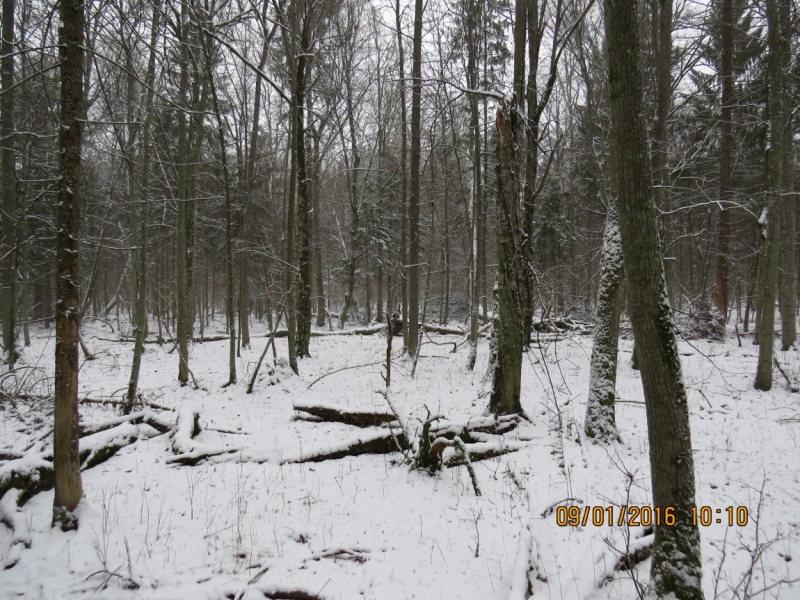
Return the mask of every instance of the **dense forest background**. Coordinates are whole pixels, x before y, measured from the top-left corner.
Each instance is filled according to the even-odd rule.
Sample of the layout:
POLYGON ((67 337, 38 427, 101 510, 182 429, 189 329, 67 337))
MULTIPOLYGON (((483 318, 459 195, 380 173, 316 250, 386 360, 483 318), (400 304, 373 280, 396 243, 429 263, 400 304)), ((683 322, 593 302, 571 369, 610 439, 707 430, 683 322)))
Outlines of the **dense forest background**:
MULTIPOLYGON (((426 4, 422 13, 419 73, 413 72, 414 6, 360 0, 247 2, 91 2, 86 5, 84 86, 85 110, 80 242, 81 317, 110 321, 115 329, 135 322, 136 298, 143 298, 147 329, 165 340, 188 331, 201 338, 209 321, 220 317, 235 325, 238 343, 249 344, 248 319, 275 322, 287 307, 298 307, 299 355, 309 352, 302 339, 306 314, 321 328, 386 319, 398 306, 417 305, 429 324, 469 319, 471 265, 474 261, 480 318, 491 313, 495 263, 495 115, 499 98, 512 96, 514 5, 473 0, 426 4), (419 93, 419 123, 411 117, 419 93)), ((728 148, 721 145, 724 2, 675 2, 670 25, 668 110, 662 126, 657 99, 660 2, 641 2, 639 8, 646 107, 655 164, 659 231, 671 304, 677 314, 700 326, 709 315, 718 277, 726 279, 728 317, 744 332, 751 328, 766 185, 767 103, 765 14, 762 5, 736 1, 730 3, 732 31, 728 148), (720 180, 721 153, 728 155, 729 172, 720 180)), ((536 276, 535 311, 544 316, 592 320, 598 290, 600 253, 610 188, 608 149, 609 111, 601 7, 592 1, 542 0, 532 3, 525 93, 528 110, 526 185, 531 195, 530 249, 536 276)), ((29 324, 53 318, 59 81, 56 7, 52 3, 27 0, 5 1, 7 41, 3 74, 4 154, 4 291, 6 346, 12 332, 21 347, 28 343, 29 324)), ((786 75, 796 115, 799 64, 793 52, 786 75)), ((792 9, 792 47, 796 47, 797 17, 792 9)))

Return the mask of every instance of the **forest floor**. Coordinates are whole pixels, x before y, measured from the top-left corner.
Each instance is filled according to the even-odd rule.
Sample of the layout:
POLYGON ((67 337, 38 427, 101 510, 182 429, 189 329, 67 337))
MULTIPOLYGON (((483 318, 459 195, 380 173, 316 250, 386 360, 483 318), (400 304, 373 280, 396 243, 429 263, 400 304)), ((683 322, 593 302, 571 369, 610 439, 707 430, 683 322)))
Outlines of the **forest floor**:
MULTIPOLYGON (((483 495, 477 497, 464 466, 448 468, 433 476, 403 464, 401 453, 361 455, 314 463, 288 462, 344 444, 371 431, 337 423, 294 420, 293 402, 332 404, 352 408, 387 411, 381 372, 387 344, 384 335, 311 338, 312 358, 300 360, 300 378, 267 357, 253 394, 246 394, 247 380, 265 344, 264 329, 256 324, 252 349, 244 349, 238 362, 239 384, 226 388, 228 341, 196 343, 191 348, 191 367, 202 388, 180 387, 176 380, 178 357, 169 344, 145 346, 140 387, 146 400, 173 409, 159 413, 172 421, 188 409, 199 413, 201 429, 194 447, 229 450, 191 467, 169 463, 175 441, 153 429, 100 465, 83 471, 84 500, 79 508, 80 528, 67 534, 51 527, 53 491, 37 494, 17 512, 7 499, 0 507, 16 531, 0 525, 0 564, 10 568, 0 571, 0 597, 32 599, 79 598, 301 598, 401 600, 524 598, 526 566, 530 561, 533 597, 552 600, 635 599, 648 582, 649 560, 629 570, 614 570, 620 557, 653 539, 642 525, 558 526, 553 506, 567 499, 584 514, 584 507, 650 504, 650 470, 645 412, 639 374, 630 367, 632 341, 621 340, 617 416, 622 441, 606 447, 585 441, 583 428, 592 336, 571 335, 539 344, 523 358, 522 403, 531 421, 504 435, 503 442, 520 450, 474 464, 483 495), (354 364, 372 366, 337 371, 309 386, 320 376, 354 364)), ((711 525, 701 527, 705 598, 799 598, 800 538, 800 399, 778 370, 771 393, 752 390, 758 349, 745 337, 741 348, 734 337, 725 343, 679 342, 690 405, 698 505, 711 507, 711 525), (726 523, 740 505, 748 509, 747 526, 726 523)), ((483 414, 488 400, 488 340, 481 340, 475 372, 466 370, 467 346, 424 344, 415 379, 410 377, 411 361, 394 352, 393 397, 412 423, 430 411, 459 422, 483 414)), ((97 359, 80 363, 80 398, 120 398, 130 372, 133 344, 116 342, 106 326, 94 323, 83 332, 97 359)), ((51 403, 33 399, 0 405, 0 450, 24 450, 40 436, 45 448, 52 423, 51 403)), ((24 359, 32 382, 52 375, 53 330, 36 329, 24 359)), ((86 404, 80 408, 83 425, 102 423, 119 415, 116 407, 86 404)), ((793 350, 777 356, 792 386, 800 385, 800 354, 793 350)), ((278 357, 286 355, 286 339, 277 340, 278 357)), ((435 336, 435 342, 461 341, 457 336, 435 336)))

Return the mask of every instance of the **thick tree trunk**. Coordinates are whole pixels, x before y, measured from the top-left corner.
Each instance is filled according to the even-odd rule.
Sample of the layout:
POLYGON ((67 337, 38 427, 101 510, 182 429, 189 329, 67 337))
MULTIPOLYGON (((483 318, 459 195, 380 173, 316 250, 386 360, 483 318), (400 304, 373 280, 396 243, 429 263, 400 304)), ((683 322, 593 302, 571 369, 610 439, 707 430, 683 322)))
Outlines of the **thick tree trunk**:
POLYGON ((600 281, 596 312, 585 429, 586 435, 604 442, 609 442, 620 439, 615 419, 615 392, 617 365, 619 326, 624 284, 624 271, 618 211, 613 199, 608 205, 600 267, 600 281))
POLYGON ((516 108, 503 105, 497 111, 497 223, 497 273, 494 291, 494 309, 490 361, 493 379, 489 410, 496 415, 522 413, 520 398, 523 339, 519 289, 523 278, 521 232, 519 209, 520 201, 516 142, 519 117, 516 108))
POLYGON ((783 185, 783 176, 782 172, 783 160, 782 150, 785 119, 783 103, 784 97, 784 84, 779 0, 767 0, 768 39, 769 43, 768 70, 769 85, 768 108, 770 121, 767 157, 768 183, 767 197, 768 201, 768 212, 767 235, 759 267, 763 267, 760 283, 759 323, 759 352, 755 388, 764 391, 770 390, 772 386, 773 352, 774 346, 774 322, 782 220, 781 196, 783 185))
POLYGON ((78 525, 77 516, 74 512, 82 496, 79 453, 78 398, 79 287, 80 192, 83 186, 81 169, 82 121, 85 117, 83 89, 84 54, 83 49, 85 20, 83 0, 62 0, 59 7, 62 25, 59 31, 61 74, 59 145, 59 170, 56 244, 57 278, 55 369, 54 460, 55 484, 53 525, 59 524, 63 530, 76 529, 78 525))
POLYGON ((702 600, 700 539, 697 527, 692 525, 691 510, 695 504, 695 488, 687 393, 683 380, 671 311, 668 302, 658 241, 644 108, 642 76, 639 67, 640 50, 635 2, 628 0, 605 0, 605 29, 608 48, 611 115, 612 175, 617 191, 628 298, 645 395, 654 506, 664 510, 668 507, 674 508, 675 522, 673 526, 656 525, 651 571, 656 597, 683 600, 702 600))
POLYGON ((160 22, 161 4, 158 0, 154 6, 150 42, 150 53, 146 78, 146 103, 143 127, 143 149, 140 190, 141 202, 141 211, 136 211, 139 229, 137 254, 138 264, 136 271, 137 280, 135 286, 136 296, 134 304, 134 334, 135 338, 133 359, 126 400, 123 410, 126 414, 131 411, 136 400, 144 341, 147 331, 147 293, 146 295, 148 256, 150 171, 151 139, 150 125, 152 120, 155 73, 155 50, 160 22))
MULTIPOLYGON (((782 196, 781 200, 782 216, 780 263, 781 280, 780 298, 782 333, 782 350, 786 351, 793 345, 796 339, 797 283, 797 255, 795 243, 795 208, 797 200, 795 196, 793 139, 792 116, 792 104, 793 100, 791 86, 784 82, 782 144, 781 148, 782 162, 782 196)), ((781 58, 784 76, 788 77, 791 71, 791 0, 779 0, 779 9, 781 24, 781 58)))
POLYGON ((2 279, 3 293, 0 297, 2 304, 3 345, 9 370, 13 367, 18 357, 16 328, 17 312, 17 273, 19 252, 17 246, 17 225, 16 162, 14 128, 14 54, 13 49, 15 0, 3 0, 2 33, 0 68, 0 82, 3 91, 0 103, 0 136, 3 140, 1 153, 2 199, 2 244, 0 244, 0 256, 4 256, 2 264, 2 279))
POLYGON ((407 348, 410 355, 414 356, 419 342, 419 240, 419 212, 421 171, 420 167, 421 157, 421 60, 423 0, 415 0, 415 8, 412 65, 412 98, 410 174, 411 178, 409 204, 409 255, 408 284, 409 288, 408 331, 407 348))

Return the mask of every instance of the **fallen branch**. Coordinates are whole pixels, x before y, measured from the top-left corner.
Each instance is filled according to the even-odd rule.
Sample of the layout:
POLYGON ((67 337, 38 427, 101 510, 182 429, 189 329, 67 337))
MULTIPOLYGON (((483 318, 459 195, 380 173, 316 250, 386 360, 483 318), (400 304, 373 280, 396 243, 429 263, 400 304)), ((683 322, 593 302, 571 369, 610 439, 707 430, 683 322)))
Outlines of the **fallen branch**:
POLYGON ((368 550, 353 548, 355 549, 341 548, 334 548, 330 549, 326 549, 305 559, 304 562, 310 560, 318 561, 324 558, 340 559, 345 560, 351 560, 355 562, 362 563, 366 562, 370 558, 366 555, 370 552, 368 550))
POLYGON ((790 392, 795 393, 799 391, 797 387, 792 384, 792 382, 778 360, 777 357, 773 357, 774 364, 786 381, 790 392))
POLYGON ((327 373, 323 374, 313 381, 306 387, 309 389, 316 383, 322 379, 328 376, 342 371, 351 369, 362 368, 384 364, 382 360, 377 362, 343 367, 327 373))

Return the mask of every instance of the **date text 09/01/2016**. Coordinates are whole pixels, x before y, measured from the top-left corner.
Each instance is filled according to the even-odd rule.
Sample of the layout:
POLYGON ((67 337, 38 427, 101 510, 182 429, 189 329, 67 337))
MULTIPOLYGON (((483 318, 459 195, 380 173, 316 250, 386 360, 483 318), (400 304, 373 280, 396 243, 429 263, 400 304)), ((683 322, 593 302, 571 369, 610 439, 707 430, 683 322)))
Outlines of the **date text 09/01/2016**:
MULTIPOLYGON (((625 506, 616 507, 588 506, 582 508, 578 506, 560 506, 555 510, 557 526, 601 526, 606 524, 621 526, 625 524, 629 526, 672 526, 676 524, 675 507, 625 506)), ((695 507, 690 508, 692 526, 709 526, 713 524, 724 524, 730 526, 746 526, 748 522, 748 509, 744 506, 719 508, 715 509, 709 506, 695 507)))

